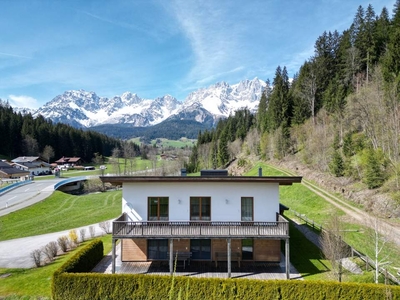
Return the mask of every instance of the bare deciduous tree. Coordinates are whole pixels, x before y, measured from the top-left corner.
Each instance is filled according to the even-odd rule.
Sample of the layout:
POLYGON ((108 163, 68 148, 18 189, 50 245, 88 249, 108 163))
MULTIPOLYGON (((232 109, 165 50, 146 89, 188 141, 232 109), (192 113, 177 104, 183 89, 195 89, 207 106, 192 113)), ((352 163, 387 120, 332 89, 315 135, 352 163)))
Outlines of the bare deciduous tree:
POLYGON ((114 170, 113 170, 116 175, 120 175, 121 174, 121 170, 120 166, 119 159, 121 155, 121 150, 118 148, 114 148, 112 152, 112 155, 110 160, 114 170))
POLYGON ((43 150, 42 154, 41 154, 43 158, 45 158, 46 159, 48 163, 50 163, 50 159, 54 157, 55 153, 54 154, 54 150, 52 146, 46 145, 43 150))
POLYGON ((390 255, 384 252, 385 248, 389 250, 388 244, 390 241, 388 237, 391 235, 391 230, 389 226, 385 226, 385 223, 376 216, 372 216, 367 221, 367 225, 368 227, 366 236, 368 244, 373 243, 374 247, 374 252, 375 274, 375 283, 378 283, 379 275, 379 269, 384 265, 385 265, 391 262, 388 259, 390 255))
POLYGON ((30 254, 30 255, 33 260, 36 267, 40 267, 41 266, 42 250, 38 249, 33 250, 30 254))
POLYGON ((95 236, 95 227, 93 226, 89 226, 89 231, 91 238, 94 238, 95 236))
POLYGON ((57 239, 57 242, 60 248, 64 253, 67 252, 68 247, 69 243, 69 240, 67 236, 62 236, 57 239))
POLYGON ((54 257, 56 257, 58 252, 58 247, 57 243, 53 241, 54 242, 50 242, 44 247, 43 252, 46 256, 50 262, 54 260, 54 257))
POLYGON ((340 283, 342 280, 343 269, 342 264, 342 260, 350 255, 350 249, 348 245, 343 241, 343 223, 340 218, 337 214, 333 214, 325 226, 325 230, 322 232, 321 239, 321 245, 322 251, 325 257, 331 262, 333 274, 340 283))
POLYGON ((109 221, 104 221, 99 223, 99 227, 107 234, 111 233, 111 226, 109 221))
POLYGON ((86 233, 86 229, 84 228, 82 228, 79 230, 81 242, 84 242, 85 241, 86 233))

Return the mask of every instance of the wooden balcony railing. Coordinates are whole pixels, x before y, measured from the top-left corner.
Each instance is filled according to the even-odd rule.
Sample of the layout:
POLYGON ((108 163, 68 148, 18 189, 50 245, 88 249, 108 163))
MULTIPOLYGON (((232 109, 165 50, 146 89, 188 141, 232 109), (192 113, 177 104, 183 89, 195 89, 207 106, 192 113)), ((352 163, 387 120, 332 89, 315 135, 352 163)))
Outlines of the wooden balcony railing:
POLYGON ((287 238, 289 234, 289 228, 288 223, 282 216, 277 222, 247 222, 203 221, 144 221, 140 222, 122 221, 120 216, 113 224, 113 238, 200 238, 198 237, 207 238, 287 238))

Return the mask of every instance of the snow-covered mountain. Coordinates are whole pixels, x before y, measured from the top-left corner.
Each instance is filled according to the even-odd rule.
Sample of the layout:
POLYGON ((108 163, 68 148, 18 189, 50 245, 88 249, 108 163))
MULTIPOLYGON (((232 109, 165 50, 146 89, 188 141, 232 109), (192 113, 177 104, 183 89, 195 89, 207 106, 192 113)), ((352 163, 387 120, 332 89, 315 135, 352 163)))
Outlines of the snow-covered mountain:
POLYGON ((194 120, 201 123, 213 123, 220 118, 227 117, 238 109, 246 107, 253 111, 257 108, 261 95, 266 83, 256 78, 252 80, 245 80, 233 85, 224 82, 218 83, 207 88, 203 88, 191 93, 182 103, 175 98, 169 95, 153 99, 144 99, 135 94, 129 92, 110 98, 100 97, 95 93, 82 90, 72 90, 56 97, 33 113, 34 117, 40 115, 53 121, 69 124, 75 127, 90 127, 107 124, 128 124, 139 127, 145 127, 157 124, 169 118, 180 120, 194 120))
POLYGON ((207 88, 200 89, 188 95, 181 108, 176 115, 180 116, 185 119, 184 115, 194 116, 194 120, 203 123, 208 117, 212 116, 214 120, 221 118, 227 117, 242 108, 247 108, 253 112, 257 109, 261 95, 266 85, 264 81, 255 78, 252 80, 245 80, 233 85, 223 82, 217 83, 207 88))

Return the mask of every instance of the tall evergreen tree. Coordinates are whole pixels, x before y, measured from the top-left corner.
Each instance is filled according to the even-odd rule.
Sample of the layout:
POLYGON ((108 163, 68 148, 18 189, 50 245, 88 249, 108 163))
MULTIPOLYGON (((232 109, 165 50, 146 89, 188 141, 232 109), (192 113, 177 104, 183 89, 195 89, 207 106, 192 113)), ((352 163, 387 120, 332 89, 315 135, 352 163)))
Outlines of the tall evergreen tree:
POLYGON ((224 166, 229 160, 228 144, 228 140, 227 131, 225 130, 223 130, 220 136, 219 142, 218 145, 218 165, 220 166, 224 166))

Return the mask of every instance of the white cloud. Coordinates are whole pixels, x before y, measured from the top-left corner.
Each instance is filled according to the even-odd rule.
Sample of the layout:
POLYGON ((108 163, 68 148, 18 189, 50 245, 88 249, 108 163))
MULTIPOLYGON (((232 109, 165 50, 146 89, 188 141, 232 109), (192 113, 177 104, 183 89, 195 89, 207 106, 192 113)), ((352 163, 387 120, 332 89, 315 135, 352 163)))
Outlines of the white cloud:
POLYGON ((212 2, 199 2, 201 1, 189 2, 177 0, 174 4, 172 9, 179 24, 181 29, 190 43, 195 59, 194 64, 188 75, 187 81, 194 83, 204 82, 206 78, 213 79, 217 79, 215 74, 219 74, 230 73, 230 70, 239 68, 237 64, 243 56, 243 48, 241 45, 241 38, 244 28, 243 24, 236 23, 234 17, 228 13, 229 9, 225 10, 221 9, 221 5, 216 4, 212 2))
POLYGON ((9 95, 9 98, 8 96, 11 105, 16 107, 25 108, 37 108, 40 106, 39 105, 38 101, 34 98, 29 96, 23 95, 18 96, 14 95, 9 95))

